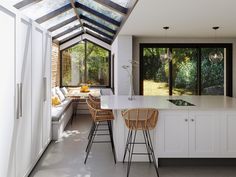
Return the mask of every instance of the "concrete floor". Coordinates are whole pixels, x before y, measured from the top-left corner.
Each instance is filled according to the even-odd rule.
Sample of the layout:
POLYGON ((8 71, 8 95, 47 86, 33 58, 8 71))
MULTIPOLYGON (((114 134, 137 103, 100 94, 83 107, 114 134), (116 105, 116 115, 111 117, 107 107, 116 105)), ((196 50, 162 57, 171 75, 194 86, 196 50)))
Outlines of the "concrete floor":
MULTIPOLYGON (((86 120, 91 119, 87 116, 78 116, 74 120, 72 126, 69 124, 64 133, 64 137, 60 141, 56 142, 52 142, 32 172, 30 177, 126 177, 126 163, 117 163, 115 166, 113 158, 110 144, 94 144, 91 151, 91 154, 88 159, 86 166, 83 162, 85 157, 85 148, 87 144, 87 135, 89 131, 90 123, 86 120)), ((196 166, 193 167, 189 166, 180 166, 176 167, 172 166, 159 167, 160 177, 236 177, 236 166, 210 166, 212 167, 196 166)), ((153 165, 148 163, 132 163, 130 177, 156 177, 156 174, 153 165)))

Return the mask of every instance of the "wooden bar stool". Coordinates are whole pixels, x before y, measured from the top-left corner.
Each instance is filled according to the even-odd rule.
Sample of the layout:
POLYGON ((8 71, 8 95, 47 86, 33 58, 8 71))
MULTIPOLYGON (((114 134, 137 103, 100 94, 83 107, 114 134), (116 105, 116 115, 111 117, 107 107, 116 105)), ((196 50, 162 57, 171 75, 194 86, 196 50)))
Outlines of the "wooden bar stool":
POLYGON ((159 113, 157 109, 145 108, 142 108, 138 109, 130 109, 122 112, 122 115, 124 119, 126 127, 129 129, 124 153, 123 162, 123 164, 128 150, 129 153, 128 156, 127 177, 129 176, 132 158, 132 155, 148 155, 149 161, 150 163, 153 162, 156 172, 157 176, 159 177, 158 169, 153 147, 149 130, 151 130, 155 128, 157 123, 158 117, 158 113, 159 113), (146 145, 147 153, 134 153, 134 145, 137 144, 142 144, 146 145), (143 132, 144 142, 140 143, 136 143, 136 135, 138 130, 142 131, 143 132))
MULTIPOLYGON (((113 154, 115 163, 116 163, 116 158, 114 142, 113 140, 112 125, 111 121, 115 119, 114 118, 112 110, 104 110, 100 109, 100 103, 98 102, 93 101, 92 99, 88 98, 86 101, 93 120, 93 125, 90 131, 90 133, 88 143, 86 149, 86 157, 84 161, 84 164, 86 164, 87 160, 89 154, 93 143, 106 143, 110 142, 111 144, 113 154), (99 126, 100 126, 102 122, 106 122, 108 127, 108 134, 106 134, 98 133, 99 129, 99 126), (98 136, 105 136, 108 135, 110 136, 110 141, 94 141, 95 137, 98 136)), ((104 131, 104 129, 100 129, 102 131, 104 131)))

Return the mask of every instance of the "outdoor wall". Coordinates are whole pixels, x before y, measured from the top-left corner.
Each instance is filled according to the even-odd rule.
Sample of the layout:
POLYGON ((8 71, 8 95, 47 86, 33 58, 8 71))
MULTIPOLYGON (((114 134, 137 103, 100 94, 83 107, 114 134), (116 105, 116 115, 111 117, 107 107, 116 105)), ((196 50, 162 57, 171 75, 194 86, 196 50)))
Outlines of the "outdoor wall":
POLYGON ((60 57, 59 46, 57 44, 53 43, 52 46, 52 87, 59 86, 60 84, 60 57))
MULTIPOLYGON (((167 38, 149 37, 133 37, 133 60, 135 60, 139 61, 140 58, 139 53, 140 55, 139 44, 142 43, 232 43, 233 45, 233 96, 236 97, 236 38, 220 38, 216 40, 211 38, 171 38, 165 39, 167 38)), ((133 68, 134 82, 134 89, 136 94, 139 94, 139 67, 135 67, 133 68)))

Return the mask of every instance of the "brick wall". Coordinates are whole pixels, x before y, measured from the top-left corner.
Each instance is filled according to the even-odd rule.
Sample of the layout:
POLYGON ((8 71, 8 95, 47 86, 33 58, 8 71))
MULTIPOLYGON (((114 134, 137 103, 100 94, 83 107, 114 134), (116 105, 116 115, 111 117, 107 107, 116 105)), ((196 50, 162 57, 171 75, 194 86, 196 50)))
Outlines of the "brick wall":
POLYGON ((59 45, 58 45, 54 43, 53 42, 52 49, 52 87, 59 86, 60 84, 60 56, 59 45))

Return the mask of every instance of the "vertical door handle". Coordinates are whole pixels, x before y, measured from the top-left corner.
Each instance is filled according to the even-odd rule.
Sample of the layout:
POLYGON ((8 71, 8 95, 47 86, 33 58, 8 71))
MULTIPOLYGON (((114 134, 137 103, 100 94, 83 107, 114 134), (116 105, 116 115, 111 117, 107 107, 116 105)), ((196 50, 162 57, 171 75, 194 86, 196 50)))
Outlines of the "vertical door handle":
POLYGON ((19 85, 19 117, 22 117, 23 113, 22 112, 23 98, 22 89, 23 85, 21 82, 19 85))
POLYGON ((16 103, 17 101, 16 112, 16 119, 19 119, 19 114, 20 110, 19 112, 20 107, 19 109, 20 105, 20 84, 17 84, 17 99, 16 103))
POLYGON ((47 78, 45 77, 43 78, 44 88, 44 103, 47 99, 47 78))

